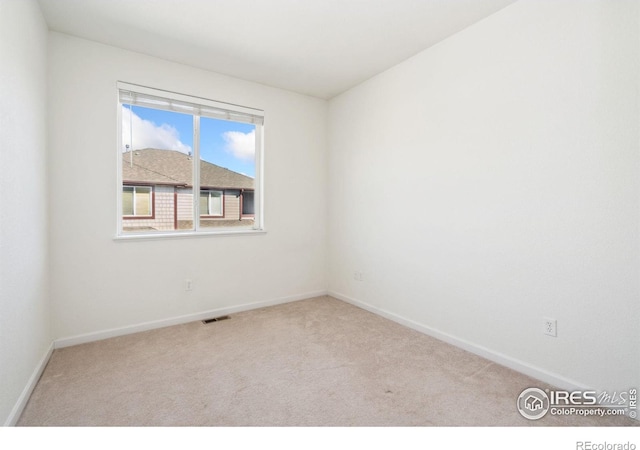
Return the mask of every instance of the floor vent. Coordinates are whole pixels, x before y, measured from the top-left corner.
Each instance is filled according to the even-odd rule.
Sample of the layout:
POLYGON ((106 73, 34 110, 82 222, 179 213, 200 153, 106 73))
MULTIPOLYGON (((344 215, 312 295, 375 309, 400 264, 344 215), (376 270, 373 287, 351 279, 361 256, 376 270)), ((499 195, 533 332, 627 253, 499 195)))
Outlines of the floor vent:
POLYGON ((230 319, 230 316, 226 315, 225 316, 221 316, 219 317, 202 320, 203 325, 204 324, 207 324, 219 321, 230 319))

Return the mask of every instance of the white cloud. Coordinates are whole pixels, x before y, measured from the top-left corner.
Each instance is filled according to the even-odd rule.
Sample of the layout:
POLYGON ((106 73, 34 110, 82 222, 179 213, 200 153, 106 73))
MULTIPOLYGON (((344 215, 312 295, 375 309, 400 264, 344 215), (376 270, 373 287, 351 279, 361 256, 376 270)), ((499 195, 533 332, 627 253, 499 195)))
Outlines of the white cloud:
POLYGON ((254 159, 255 153, 255 130, 250 131, 252 132, 246 133, 235 131, 230 131, 224 132, 222 136, 226 143, 225 150, 233 155, 237 159, 250 161, 254 159))
POLYGON ((133 112, 123 106, 122 111, 122 126, 123 150, 125 149, 125 145, 130 143, 131 136, 133 139, 132 149, 141 149, 150 148, 174 150, 187 154, 192 152, 192 147, 181 142, 178 130, 174 127, 167 124, 157 125, 150 121, 141 118, 133 112), (133 126, 133 135, 129 134, 133 126))

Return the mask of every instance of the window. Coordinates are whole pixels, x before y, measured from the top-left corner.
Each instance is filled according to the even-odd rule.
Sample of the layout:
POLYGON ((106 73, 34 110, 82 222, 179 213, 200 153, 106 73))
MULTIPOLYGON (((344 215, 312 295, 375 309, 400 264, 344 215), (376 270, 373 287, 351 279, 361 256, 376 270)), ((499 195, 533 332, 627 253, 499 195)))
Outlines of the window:
POLYGON ((236 232, 259 230, 263 229, 261 182, 263 111, 124 83, 118 83, 119 104, 118 109, 121 140, 118 150, 118 199, 119 205, 118 236, 236 232))
POLYGON ((142 217, 153 217, 153 210, 152 191, 151 187, 145 186, 123 186, 122 198, 123 216, 142 217))
POLYGON ((242 214, 248 216, 254 216, 254 191, 245 191, 243 193, 242 210, 242 214))
POLYGON ((223 197, 223 192, 216 190, 200 190, 200 216, 224 216, 223 197))

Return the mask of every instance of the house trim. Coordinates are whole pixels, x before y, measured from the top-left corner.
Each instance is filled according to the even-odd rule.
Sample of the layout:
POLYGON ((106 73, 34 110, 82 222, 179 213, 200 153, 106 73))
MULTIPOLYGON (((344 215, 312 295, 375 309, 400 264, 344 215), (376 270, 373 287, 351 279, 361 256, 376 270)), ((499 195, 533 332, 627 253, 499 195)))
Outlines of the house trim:
POLYGON ((178 198, 177 187, 174 186, 173 199, 173 226, 174 230, 178 230, 178 198))

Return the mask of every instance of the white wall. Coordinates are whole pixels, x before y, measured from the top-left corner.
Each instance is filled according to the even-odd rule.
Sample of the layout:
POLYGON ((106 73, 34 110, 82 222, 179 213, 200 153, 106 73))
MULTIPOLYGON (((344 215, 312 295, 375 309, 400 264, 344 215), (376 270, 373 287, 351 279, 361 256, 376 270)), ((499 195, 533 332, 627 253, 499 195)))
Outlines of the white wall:
POLYGON ((0 149, 0 423, 14 423, 20 411, 14 408, 26 400, 28 393, 24 391, 40 362, 49 351, 51 340, 49 313, 47 262, 47 199, 46 146, 46 49, 47 29, 36 1, 0 0, 0 149))
POLYGON ((329 107, 330 265, 330 292, 390 315, 533 374, 562 384, 612 390, 640 386, 639 186, 639 50, 637 1, 521 1, 332 100, 329 107), (551 338, 541 333, 543 315, 558 319, 558 338, 551 338), (353 271, 364 272, 364 281, 353 280, 353 271))
POLYGON ((56 33, 49 33, 50 68, 49 79, 51 244, 53 320, 55 338, 65 338, 261 301, 277 301, 302 297, 326 291, 326 106, 325 101, 223 76, 159 59, 56 33), (268 232, 263 235, 189 238, 146 241, 114 241, 116 210, 116 80, 259 108, 265 110, 265 219, 268 232), (184 292, 185 278, 193 279, 194 291, 184 292))

